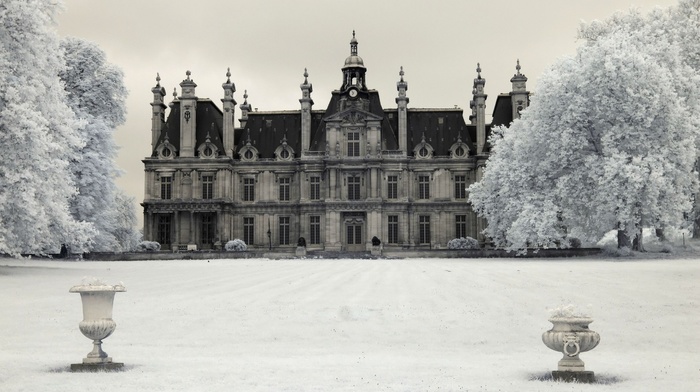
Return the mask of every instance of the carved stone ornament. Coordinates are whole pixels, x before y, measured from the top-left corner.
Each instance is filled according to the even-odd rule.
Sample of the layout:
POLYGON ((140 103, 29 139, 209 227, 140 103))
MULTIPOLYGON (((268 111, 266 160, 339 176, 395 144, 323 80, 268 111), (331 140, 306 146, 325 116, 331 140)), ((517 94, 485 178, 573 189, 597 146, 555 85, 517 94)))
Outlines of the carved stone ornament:
POLYGON ((115 293, 127 291, 122 284, 108 285, 98 281, 93 283, 83 284, 72 287, 69 292, 81 294, 83 314, 83 319, 79 324, 79 328, 83 335, 93 341, 93 350, 83 359, 82 364, 71 364, 71 370, 76 371, 104 369, 105 370, 113 370, 123 367, 123 363, 114 363, 107 353, 102 350, 102 341, 108 337, 114 332, 116 325, 112 318, 113 304, 115 293))

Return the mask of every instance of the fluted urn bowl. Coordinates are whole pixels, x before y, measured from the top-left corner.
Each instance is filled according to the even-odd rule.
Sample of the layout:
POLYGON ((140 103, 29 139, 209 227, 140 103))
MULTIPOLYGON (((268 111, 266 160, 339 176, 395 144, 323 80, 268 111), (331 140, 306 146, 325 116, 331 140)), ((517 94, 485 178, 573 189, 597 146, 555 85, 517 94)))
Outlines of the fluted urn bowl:
POLYGON ((102 349, 102 341, 113 333, 116 327, 116 323, 112 320, 112 314, 114 297, 116 292, 123 292, 127 290, 121 285, 91 284, 85 284, 72 287, 69 291, 73 293, 80 293, 82 302, 83 315, 83 319, 79 324, 79 328, 82 334, 93 341, 93 349, 83 360, 83 364, 98 364, 111 363, 112 359, 102 349))
POLYGON ((552 329, 543 333, 542 340, 547 347, 563 354, 563 358, 558 362, 558 371, 566 371, 581 372, 585 371, 585 364, 579 357, 580 353, 589 351, 596 347, 600 341, 600 335, 596 332, 589 330, 589 324, 593 322, 593 319, 586 317, 553 317, 548 320, 554 325, 552 329))

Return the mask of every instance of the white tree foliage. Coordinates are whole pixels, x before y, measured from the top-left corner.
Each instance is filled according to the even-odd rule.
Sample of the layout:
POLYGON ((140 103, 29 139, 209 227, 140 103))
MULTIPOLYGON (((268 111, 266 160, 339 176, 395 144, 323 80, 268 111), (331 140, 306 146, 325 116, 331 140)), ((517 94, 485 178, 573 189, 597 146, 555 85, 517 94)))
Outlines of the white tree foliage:
POLYGON ((68 162, 78 159, 76 153, 82 148, 83 142, 76 131, 80 124, 66 103, 65 92, 57 75, 64 67, 56 33, 54 17, 58 6, 54 0, 3 0, 0 4, 0 252, 17 256, 23 253, 46 253, 57 252, 62 244, 77 247, 87 246, 93 233, 91 224, 77 221, 69 213, 69 200, 75 195, 76 191, 68 162))
POLYGON ((138 222, 134 206, 135 200, 134 198, 125 194, 120 188, 116 190, 114 208, 111 209, 113 216, 111 220, 115 222, 112 233, 117 241, 119 251, 134 251, 141 240, 141 233, 136 228, 138 222))
MULTIPOLYGON (((491 138, 492 151, 482 180, 470 187, 470 200, 478 213, 488 220, 486 233, 499 246, 518 251, 530 246, 546 247, 568 246, 567 236, 571 231, 586 241, 598 241, 606 231, 618 228, 632 237, 644 226, 677 227, 692 207, 691 199, 698 186, 695 164, 697 157, 698 132, 700 128, 698 97, 700 86, 697 68, 693 68, 685 44, 677 38, 685 35, 678 30, 678 8, 656 11, 645 17, 634 11, 618 14, 606 22, 595 22, 582 27, 579 35, 586 40, 574 57, 562 58, 542 75, 531 105, 509 128, 496 129, 491 138)), ((680 5, 691 7, 698 14, 698 1, 685 1, 680 5)), ((700 25, 681 27, 697 33, 700 25)))
POLYGON ((126 110, 125 103, 127 92, 123 82, 123 74, 121 70, 107 62, 105 53, 95 44, 78 38, 66 38, 60 43, 64 52, 66 68, 59 74, 68 93, 68 103, 75 113, 83 121, 79 131, 85 143, 79 153, 79 159, 72 161, 71 166, 79 192, 71 202, 71 211, 76 219, 92 222, 97 230, 91 251, 117 251, 126 250, 132 247, 131 240, 136 235, 134 222, 119 218, 120 211, 128 205, 116 200, 117 190, 114 180, 120 174, 115 161, 117 154, 117 147, 113 138, 114 129, 125 121, 126 110), (124 228, 123 224, 131 225, 124 228))

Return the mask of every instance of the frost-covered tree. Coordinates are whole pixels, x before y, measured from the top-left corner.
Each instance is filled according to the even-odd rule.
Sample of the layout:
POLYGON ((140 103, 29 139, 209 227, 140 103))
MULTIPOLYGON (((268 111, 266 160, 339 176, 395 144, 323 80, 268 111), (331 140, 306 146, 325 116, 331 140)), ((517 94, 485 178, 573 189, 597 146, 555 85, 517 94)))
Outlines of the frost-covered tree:
POLYGON ((77 159, 76 154, 84 144, 76 131, 80 124, 66 102, 66 94, 57 75, 64 67, 59 45, 59 40, 54 28, 58 3, 50 0, 3 0, 0 4, 0 252, 17 256, 22 253, 42 253, 57 252, 62 244, 77 247, 86 247, 93 233, 91 224, 75 220, 69 210, 69 201, 77 192, 68 163, 77 159))
POLYGON ((586 39, 574 57, 563 58, 542 75, 531 105, 510 128, 497 130, 490 140, 493 147, 482 181, 472 186, 470 199, 479 213, 488 219, 486 233, 499 246, 520 250, 528 246, 566 246, 568 232, 586 240, 595 241, 610 229, 619 229, 619 246, 627 245, 628 238, 637 236, 643 226, 678 226, 691 208, 691 196, 697 188, 696 158, 699 124, 697 114, 700 106, 692 95, 700 92, 697 73, 684 59, 683 47, 670 31, 676 27, 671 23, 664 23, 658 15, 667 11, 658 10, 646 17, 634 12, 616 15, 610 21, 593 23, 581 29, 581 36, 586 39))
POLYGON ((115 203, 112 209, 113 218, 111 219, 116 223, 112 232, 117 242, 118 246, 117 251, 134 251, 141 240, 141 234, 136 230, 137 222, 136 212, 134 207, 135 199, 127 195, 122 190, 117 189, 115 196, 115 203))
POLYGON ((92 222, 97 230, 92 251, 120 251, 123 245, 118 237, 132 237, 136 235, 135 226, 123 227, 123 223, 134 224, 128 220, 118 219, 118 210, 133 204, 115 199, 117 190, 114 180, 119 173, 115 161, 117 149, 113 136, 115 129, 124 122, 126 113, 125 102, 127 94, 121 70, 107 62, 105 53, 95 44, 76 38, 66 38, 61 43, 65 58, 66 68, 59 74, 68 94, 68 102, 78 118, 83 121, 79 131, 85 143, 79 152, 79 158, 71 162, 71 167, 79 192, 71 202, 71 211, 76 219, 92 222))

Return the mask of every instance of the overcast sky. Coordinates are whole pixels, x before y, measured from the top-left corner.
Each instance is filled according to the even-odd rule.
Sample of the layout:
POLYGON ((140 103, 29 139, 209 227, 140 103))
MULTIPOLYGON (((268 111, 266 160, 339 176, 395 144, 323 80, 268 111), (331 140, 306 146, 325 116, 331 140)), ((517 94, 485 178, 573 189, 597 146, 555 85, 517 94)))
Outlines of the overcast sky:
POLYGON ((143 200, 143 158, 150 155, 151 91, 158 71, 168 93, 166 103, 172 101, 172 93, 190 70, 197 85, 196 96, 211 98, 220 106, 227 67, 231 69, 238 105, 243 102, 243 91, 248 89, 249 103, 260 110, 298 109, 304 68, 308 68, 316 109, 325 109, 332 90, 339 88, 342 81, 340 68, 348 55, 352 31, 356 30, 359 54, 367 67, 367 86, 380 92, 384 108, 394 107, 399 68, 404 67, 411 108, 459 107, 468 109, 477 61, 481 63, 488 99, 487 113, 491 113, 497 94, 509 91, 516 61, 520 59, 523 73, 529 78, 528 89, 534 92, 539 74, 559 57, 574 53, 577 45, 576 32, 580 22, 606 18, 616 11, 634 7, 647 11, 658 5, 665 7, 676 4, 676 0, 497 0, 356 0, 350 1, 328 0, 206 0, 192 1, 170 0, 123 0, 119 1, 63 0, 66 8, 58 18, 58 31, 63 36, 75 36, 95 42, 107 53, 108 60, 122 69, 129 92, 127 122, 116 131, 116 141, 121 147, 118 164, 126 172, 117 183, 139 202, 143 200))

